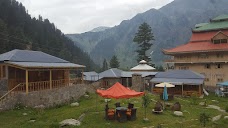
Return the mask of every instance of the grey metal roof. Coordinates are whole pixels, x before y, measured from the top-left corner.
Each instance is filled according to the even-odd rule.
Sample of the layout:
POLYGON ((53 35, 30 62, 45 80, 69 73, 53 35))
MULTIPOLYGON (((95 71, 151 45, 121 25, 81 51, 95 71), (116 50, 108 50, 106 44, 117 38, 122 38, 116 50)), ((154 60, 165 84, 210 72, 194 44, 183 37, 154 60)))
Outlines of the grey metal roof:
POLYGON ((95 81, 99 80, 99 74, 93 71, 91 72, 83 72, 84 78, 83 76, 84 80, 91 81, 95 81))
POLYGON ((27 67, 32 68, 36 67, 34 68, 84 68, 85 66, 77 64, 71 63, 48 63, 32 62, 6 62, 6 63, 22 67, 27 67))
POLYGON ((164 72, 160 72, 156 74, 154 78, 151 79, 151 82, 156 83, 166 82, 171 83, 177 85, 187 84, 192 85, 196 85, 203 84, 204 80, 205 77, 202 75, 193 71, 189 70, 171 70, 164 72))
POLYGON ((124 71, 121 73, 121 77, 132 77, 132 74, 136 74, 135 73, 143 75, 141 76, 144 77, 148 76, 153 75, 153 76, 157 74, 157 72, 128 72, 124 71))
POLYGON ((113 69, 110 69, 100 73, 99 74, 100 79, 104 77, 117 78, 121 77, 121 74, 122 70, 115 68, 111 68, 113 69))
POLYGON ((155 83, 159 83, 166 82, 176 85, 188 84, 189 85, 198 85, 203 84, 204 80, 205 79, 180 79, 176 78, 178 79, 172 78, 153 78, 152 77, 151 82, 155 83))
POLYGON ((35 62, 52 63, 70 63, 67 61, 59 58, 45 53, 40 51, 21 50, 16 49, 2 54, 0 54, 0 62, 3 61, 24 62, 35 62))
POLYGON ((160 72, 155 75, 155 78, 171 78, 186 79, 203 79, 206 77, 202 75, 193 71, 189 70, 170 70, 165 72, 160 72))
POLYGON ((83 72, 83 75, 89 76, 93 76, 100 75, 94 71, 90 71, 92 72, 83 72))

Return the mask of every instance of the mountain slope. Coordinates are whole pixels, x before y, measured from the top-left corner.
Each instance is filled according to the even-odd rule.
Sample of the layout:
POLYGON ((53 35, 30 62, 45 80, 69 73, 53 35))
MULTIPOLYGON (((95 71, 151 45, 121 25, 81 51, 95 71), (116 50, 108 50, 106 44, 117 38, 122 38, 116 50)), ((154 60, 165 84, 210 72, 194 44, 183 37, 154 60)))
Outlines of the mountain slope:
POLYGON ((110 28, 111 27, 102 26, 95 28, 88 32, 98 32, 105 31, 105 30, 110 28))
POLYGON ((90 58, 88 54, 82 51, 79 47, 75 46, 73 42, 66 37, 59 29, 57 29, 53 23, 50 23, 48 19, 43 19, 40 15, 38 19, 30 17, 23 5, 14 0, 1 0, 0 3, 0 54, 14 49, 26 49, 37 50, 42 51, 47 53, 67 60, 75 63, 82 64, 87 66, 87 70, 93 70, 98 68, 90 58))
POLYGON ((201 1, 193 0, 176 0, 157 10, 152 9, 145 12, 137 15, 131 19, 124 21, 119 25, 101 32, 90 32, 79 34, 66 35, 75 42, 75 44, 82 48, 91 55, 93 60, 98 64, 102 63, 104 58, 110 60, 111 56, 115 54, 120 61, 121 68, 129 68, 136 65, 136 51, 137 45, 132 41, 136 32, 137 32, 138 26, 144 22, 147 22, 151 27, 155 37, 155 41, 153 41, 154 44, 148 54, 153 50, 152 59, 153 63, 158 65, 162 63, 165 58, 161 50, 165 48, 171 48, 181 44, 187 43, 191 35, 191 28, 193 28, 195 24, 203 22, 208 22, 210 18, 213 18, 221 14, 228 14, 228 9, 226 5, 228 5, 228 0, 199 0, 201 1))

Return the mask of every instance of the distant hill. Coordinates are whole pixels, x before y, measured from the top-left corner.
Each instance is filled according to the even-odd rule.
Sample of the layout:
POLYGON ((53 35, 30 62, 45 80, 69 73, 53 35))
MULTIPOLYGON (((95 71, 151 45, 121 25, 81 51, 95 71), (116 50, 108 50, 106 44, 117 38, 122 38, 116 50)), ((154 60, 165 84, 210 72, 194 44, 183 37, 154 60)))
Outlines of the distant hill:
POLYGON ((88 32, 98 32, 105 31, 105 30, 110 28, 111 27, 102 26, 95 28, 88 32))
POLYGON ((30 17, 23 5, 14 0, 0 0, 0 54, 14 49, 24 49, 37 50, 42 51, 47 53, 64 59, 76 63, 85 65, 87 70, 94 70, 99 68, 90 58, 88 54, 84 52, 69 39, 47 19, 43 19, 40 15, 38 19, 30 17))
POLYGON ((132 41, 134 36, 138 29, 138 26, 144 22, 147 22, 152 28, 155 38, 154 44, 148 54, 153 50, 152 60, 157 66, 163 63, 163 60, 166 58, 163 54, 161 50, 167 48, 171 48, 183 44, 187 42, 191 36, 191 29, 196 24, 203 22, 207 22, 211 19, 221 14, 228 14, 228 0, 174 0, 174 1, 159 9, 151 9, 143 13, 137 15, 131 19, 123 21, 117 26, 111 28, 104 31, 98 32, 88 32, 80 34, 72 34, 67 36, 74 41, 76 45, 82 48, 89 53, 92 58, 97 64, 101 64, 104 58, 109 60, 115 53, 120 61, 121 68, 129 68, 134 66, 137 64, 136 59, 136 51, 137 45, 132 41))

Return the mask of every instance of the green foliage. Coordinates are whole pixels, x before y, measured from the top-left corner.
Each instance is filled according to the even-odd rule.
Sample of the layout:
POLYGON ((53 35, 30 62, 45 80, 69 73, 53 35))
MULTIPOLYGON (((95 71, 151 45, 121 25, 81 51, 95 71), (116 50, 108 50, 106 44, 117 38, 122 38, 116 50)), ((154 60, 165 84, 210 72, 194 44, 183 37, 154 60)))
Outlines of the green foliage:
POLYGON ((92 61, 87 53, 83 52, 80 48, 75 46, 73 42, 64 35, 60 30, 56 28, 56 26, 47 19, 43 19, 40 15, 38 19, 30 17, 23 5, 15 0, 1 0, 0 3, 0 54, 14 49, 25 49, 42 51, 47 53, 75 63, 81 64, 86 66, 88 70, 96 70, 100 68, 92 61))
POLYGON ((26 106, 22 105, 22 103, 18 102, 14 107, 14 109, 19 110, 26 108, 24 107, 26 106))
POLYGON ((196 93, 194 93, 190 96, 192 97, 190 103, 192 105, 196 105, 200 102, 198 102, 198 97, 196 93))
POLYGON ((118 68, 119 66, 119 62, 117 56, 114 55, 111 59, 110 62, 110 67, 113 68, 118 68))
POLYGON ((201 124, 205 127, 207 122, 208 122, 210 117, 209 118, 209 114, 208 116, 207 114, 203 112, 204 113, 200 113, 200 119, 199 120, 201 124))
MULTIPOLYGON (((127 107, 127 104, 130 102, 134 103, 134 107, 137 108, 136 117, 138 118, 134 121, 128 121, 123 124, 116 121, 110 121, 104 119, 104 109, 106 104, 103 97, 97 96, 97 94, 91 93, 91 99, 81 98, 80 106, 76 107, 72 107, 68 104, 65 105, 59 108, 51 107, 52 108, 43 109, 43 112, 38 112, 37 109, 30 108, 17 110, 9 110, 1 112, 0 117, 1 123, 1 128, 29 128, 58 127, 59 122, 69 118, 78 119, 83 113, 87 113, 86 114, 79 127, 86 128, 132 128, 132 126, 136 128, 149 127, 153 126, 156 128, 159 123, 165 128, 183 128, 187 127, 198 128, 203 128, 199 121, 199 115, 202 111, 208 114, 212 117, 216 116, 220 114, 227 116, 227 114, 214 109, 207 109, 198 105, 193 107, 189 105, 189 100, 191 100, 191 97, 186 98, 180 98, 176 97, 173 101, 169 101, 175 103, 173 102, 179 101, 182 106, 183 104, 183 112, 186 116, 183 118, 173 116, 172 111, 170 110, 163 111, 163 114, 156 115, 151 113, 151 111, 154 107, 153 101, 156 100, 156 101, 160 99, 158 95, 149 94, 150 99, 153 99, 147 108, 147 117, 149 121, 140 120, 144 117, 144 109, 142 106, 142 97, 136 97, 128 99, 114 99, 109 102, 109 108, 115 108, 115 104, 117 101, 121 103, 121 106, 127 107), (23 116, 22 113, 27 113, 27 116, 23 116), (29 120, 37 120, 34 122, 29 122, 29 120), (185 99, 181 101, 180 99, 185 99)), ((210 95, 204 98, 208 101, 215 99, 219 102, 211 102, 210 104, 218 105, 222 108, 225 108, 227 102, 227 98, 221 98, 215 97, 212 93, 210 95)), ((221 119, 215 122, 209 121, 206 125, 207 128, 226 128, 227 124, 228 123, 226 119, 221 119), (216 127, 214 126, 216 122, 216 127)), ((198 99, 202 102, 205 99, 198 99)), ((65 126, 68 127, 78 127, 76 126, 65 126)))
POLYGON ((106 60, 107 59, 104 59, 102 69, 102 71, 108 70, 108 64, 106 60))
POLYGON ((151 101, 149 95, 145 94, 144 95, 142 98, 142 104, 145 109, 144 112, 144 118, 146 118, 146 109, 149 105, 151 101))
POLYGON ((132 40, 137 43, 139 48, 136 52, 138 53, 138 57, 137 61, 140 62, 138 61, 144 60, 148 62, 149 64, 151 60, 149 56, 146 55, 146 51, 150 49, 152 45, 152 42, 150 41, 154 40, 154 38, 151 27, 146 23, 145 22, 139 26, 138 31, 135 35, 134 39, 132 40))
POLYGON ((226 112, 228 112, 228 106, 226 106, 225 109, 226 112))
POLYGON ((162 128, 162 126, 163 125, 159 124, 155 127, 158 128, 162 128))
POLYGON ((164 71, 164 69, 161 65, 158 67, 156 67, 157 71, 164 71))

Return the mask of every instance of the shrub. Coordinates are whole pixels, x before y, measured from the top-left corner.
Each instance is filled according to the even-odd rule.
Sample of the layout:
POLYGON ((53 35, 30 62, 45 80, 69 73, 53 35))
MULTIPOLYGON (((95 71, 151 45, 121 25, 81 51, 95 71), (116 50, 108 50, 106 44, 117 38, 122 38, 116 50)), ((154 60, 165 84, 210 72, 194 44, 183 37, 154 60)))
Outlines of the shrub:
POLYGON ((163 125, 159 124, 155 127, 158 128, 162 128, 162 126, 163 125))
POLYGON ((25 108, 23 104, 19 102, 16 104, 15 103, 14 109, 20 110, 25 108))
POLYGON ((200 119, 199 120, 201 124, 205 127, 207 122, 208 122, 210 117, 209 116, 209 115, 203 112, 203 113, 200 114, 200 119))
POLYGON ((225 109, 226 112, 228 112, 228 106, 226 106, 225 109))

